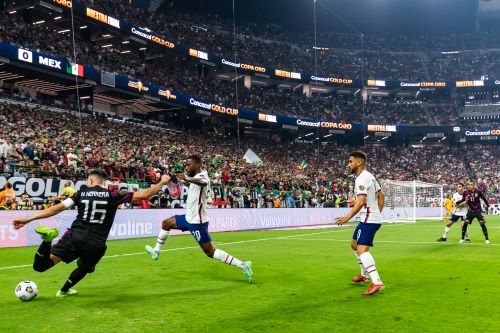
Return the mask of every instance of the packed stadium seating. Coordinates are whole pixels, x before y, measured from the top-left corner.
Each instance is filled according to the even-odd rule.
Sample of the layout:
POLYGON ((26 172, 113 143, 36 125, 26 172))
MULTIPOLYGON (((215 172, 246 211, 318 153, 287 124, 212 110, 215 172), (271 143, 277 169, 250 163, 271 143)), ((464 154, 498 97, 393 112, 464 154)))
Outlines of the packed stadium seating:
MULTIPOLYGON (((1 160, 0 174, 28 177, 56 177, 64 179, 83 179, 87 168, 102 167, 111 179, 134 180, 150 182, 157 181, 159 172, 169 172, 178 163, 182 163, 192 152, 202 155, 215 184, 242 188, 293 191, 299 188, 314 193, 329 191, 347 194, 353 189, 346 168, 347 153, 353 149, 333 144, 323 145, 289 142, 271 144, 253 139, 243 139, 239 148, 236 139, 216 132, 178 131, 174 129, 146 128, 140 125, 113 121, 102 115, 85 115, 81 117, 82 125, 80 129, 80 118, 76 113, 48 111, 42 108, 31 109, 25 106, 3 103, 0 107, 0 131, 2 138, 12 140, 15 152, 9 153, 1 160), (264 165, 259 167, 245 162, 242 157, 247 148, 251 148, 264 160, 264 165), (294 168, 302 161, 306 161, 309 165, 304 171, 294 168)), ((498 164, 492 162, 500 158, 498 149, 491 149, 470 145, 464 148, 440 146, 408 147, 361 147, 368 153, 370 169, 381 178, 404 180, 416 179, 446 185, 449 189, 457 182, 475 175, 492 200, 499 200, 498 164)))
MULTIPOLYGON (((499 54, 495 50, 447 55, 426 51, 438 49, 441 44, 428 37, 411 40, 406 37, 384 39, 368 36, 367 51, 361 53, 356 42, 357 36, 322 34, 326 43, 343 40, 342 47, 318 53, 319 72, 340 77, 361 77, 361 62, 364 57, 364 77, 392 79, 425 80, 476 78, 487 73, 494 75, 499 71, 491 60, 499 54), (385 49, 399 51, 387 53, 381 45, 388 45, 385 49)), ((456 105, 449 102, 433 107, 421 107, 395 103, 389 99, 368 104, 363 117, 361 97, 331 95, 326 97, 308 98, 301 93, 271 87, 261 88, 254 86, 249 90, 239 85, 239 106, 273 114, 283 114, 304 117, 319 117, 331 120, 371 121, 379 123, 412 124, 440 124, 459 125, 456 105)), ((97 68, 118 73, 156 84, 200 98, 235 106, 235 89, 233 84, 218 80, 207 74, 206 70, 184 58, 174 55, 167 55, 160 59, 146 61, 141 55, 133 53, 123 54, 117 50, 100 48, 77 34, 76 53, 79 62, 93 65, 97 68)), ((122 5, 117 1, 91 1, 87 3, 104 11, 111 11, 118 16, 147 26, 166 36, 171 36, 187 45, 210 51, 222 55, 232 55, 232 37, 229 23, 215 17, 207 19, 191 13, 173 11, 171 15, 156 13, 141 16, 141 10, 122 5), (192 22, 205 22, 203 29, 194 27, 192 22)), ((307 43, 308 37, 290 36, 276 28, 266 31, 250 23, 243 23, 240 32, 245 40, 237 46, 238 56, 251 63, 274 66, 280 68, 314 72, 314 53, 307 43), (265 38, 273 38, 272 42, 265 38)), ((5 15, 0 20, 0 40, 26 47, 66 57, 73 57, 73 43, 69 33, 59 33, 47 25, 29 26, 13 16, 5 15), (38 38, 41 34, 45 37, 43 43, 38 38)), ((446 42, 461 48, 477 48, 472 37, 457 36, 446 42)), ((495 35, 482 34, 484 39, 495 41, 495 35)), ((445 38, 435 37, 444 43, 445 38)))

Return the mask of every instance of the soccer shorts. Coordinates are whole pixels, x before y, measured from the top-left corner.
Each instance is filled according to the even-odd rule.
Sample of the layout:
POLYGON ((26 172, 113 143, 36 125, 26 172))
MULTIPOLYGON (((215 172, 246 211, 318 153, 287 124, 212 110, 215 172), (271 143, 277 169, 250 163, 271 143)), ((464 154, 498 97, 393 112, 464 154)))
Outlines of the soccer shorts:
POLYGON ((78 258, 78 266, 84 269, 88 272, 93 272, 97 264, 104 255, 107 248, 106 244, 92 244, 85 240, 84 237, 78 237, 78 231, 68 229, 58 242, 52 246, 51 251, 52 254, 61 258, 63 262, 70 263, 78 258))
POLYGON ((361 222, 363 223, 359 223, 353 234, 353 239, 357 241, 358 245, 374 246, 373 245, 373 241, 376 233, 382 225, 378 223, 365 223, 361 222))
POLYGON ((475 218, 476 219, 480 222, 485 220, 481 212, 468 212, 466 216, 465 222, 466 222, 469 224, 471 224, 475 218))
POLYGON ((463 222, 465 218, 464 216, 461 216, 453 214, 452 215, 449 220, 453 223, 457 222, 460 218, 463 222))
POLYGON ((193 224, 189 223, 186 219, 186 215, 176 215, 175 218, 177 229, 184 231, 190 231, 190 232, 197 242, 201 245, 212 241, 211 237, 208 231, 209 222, 198 224, 193 224))

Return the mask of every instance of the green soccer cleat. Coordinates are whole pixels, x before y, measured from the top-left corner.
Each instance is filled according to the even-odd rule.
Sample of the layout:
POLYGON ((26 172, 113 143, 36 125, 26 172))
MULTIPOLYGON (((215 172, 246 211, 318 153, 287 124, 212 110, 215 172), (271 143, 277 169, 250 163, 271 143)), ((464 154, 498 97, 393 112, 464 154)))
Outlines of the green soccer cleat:
POLYGON ((150 254, 153 260, 156 261, 159 259, 159 252, 156 252, 151 246, 147 245, 145 247, 147 253, 150 254))
POLYGON ((38 234, 40 234, 43 241, 46 242, 52 242, 52 240, 56 238, 59 234, 59 231, 55 228, 48 228, 44 226, 41 225, 41 226, 36 227, 35 230, 38 234))
POLYGON ((251 266, 251 261, 247 261, 243 263, 243 267, 242 270, 244 274, 245 274, 247 278, 249 283, 253 283, 253 272, 251 266))
POLYGON ((56 296, 58 298, 64 298, 69 296, 73 296, 77 294, 77 291, 73 289, 69 289, 68 292, 63 292, 60 290, 57 291, 56 296))

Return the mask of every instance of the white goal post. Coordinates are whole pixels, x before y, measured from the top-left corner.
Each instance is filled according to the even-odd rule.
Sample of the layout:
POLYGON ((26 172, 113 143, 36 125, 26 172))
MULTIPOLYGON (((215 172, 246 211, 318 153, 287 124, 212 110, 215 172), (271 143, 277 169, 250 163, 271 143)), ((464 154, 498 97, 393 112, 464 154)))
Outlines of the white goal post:
POLYGON ((420 219, 443 219, 443 185, 416 181, 381 180, 380 185, 385 195, 385 202, 382 217, 384 222, 407 222, 414 223, 420 219))

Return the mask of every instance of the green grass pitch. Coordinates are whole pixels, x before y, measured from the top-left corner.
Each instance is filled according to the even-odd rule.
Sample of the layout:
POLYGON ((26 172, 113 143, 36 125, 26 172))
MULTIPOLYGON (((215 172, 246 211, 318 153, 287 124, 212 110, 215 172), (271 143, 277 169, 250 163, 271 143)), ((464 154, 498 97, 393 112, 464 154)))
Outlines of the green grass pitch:
POLYGON ((76 264, 61 264, 44 273, 37 273, 30 267, 8 268, 12 266, 30 264, 36 248, 0 249, 0 332, 64 332, 306 332, 500 332, 500 319, 498 302, 500 291, 500 217, 486 216, 492 243, 488 246, 476 221, 470 228, 472 244, 459 244, 460 226, 453 226, 446 244, 434 241, 443 233, 443 222, 427 221, 411 224, 385 224, 378 233, 372 252, 386 289, 381 293, 371 296, 360 295, 369 285, 354 285, 350 279, 359 273, 359 268, 349 244, 353 228, 216 233, 212 235, 219 247, 239 258, 253 261, 255 284, 249 285, 240 270, 205 257, 190 235, 171 237, 156 264, 142 251, 146 243, 154 244, 154 238, 113 241, 108 242, 107 257, 100 262, 95 273, 89 275, 75 287, 80 293, 72 298, 58 299, 54 296, 76 264), (14 287, 21 280, 34 280, 39 286, 39 295, 33 302, 23 303, 14 297, 14 287))

